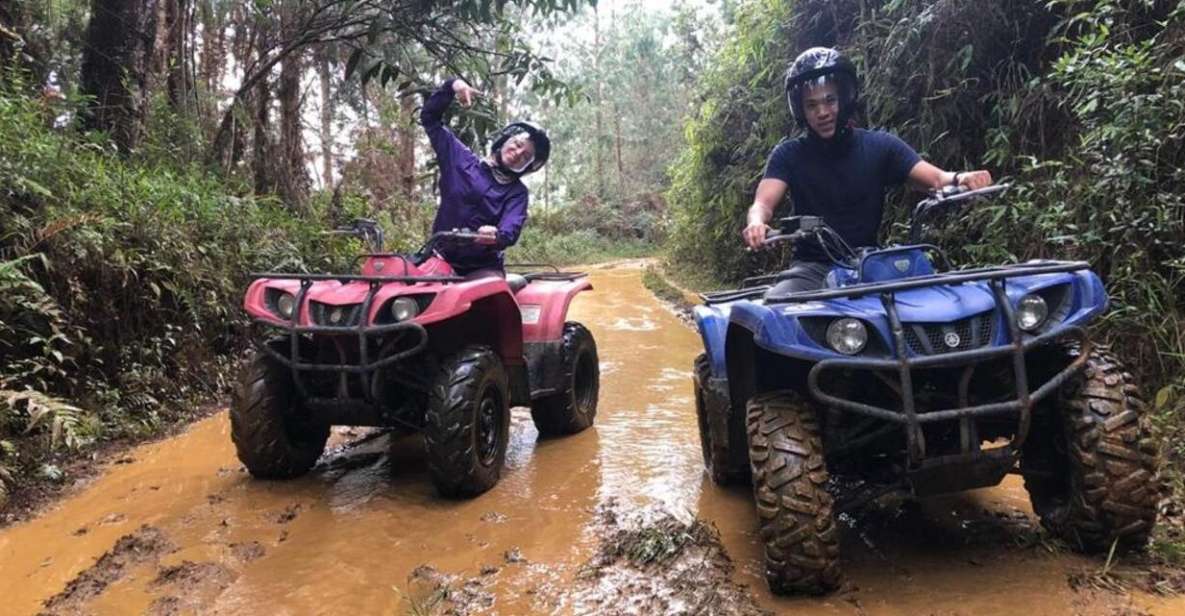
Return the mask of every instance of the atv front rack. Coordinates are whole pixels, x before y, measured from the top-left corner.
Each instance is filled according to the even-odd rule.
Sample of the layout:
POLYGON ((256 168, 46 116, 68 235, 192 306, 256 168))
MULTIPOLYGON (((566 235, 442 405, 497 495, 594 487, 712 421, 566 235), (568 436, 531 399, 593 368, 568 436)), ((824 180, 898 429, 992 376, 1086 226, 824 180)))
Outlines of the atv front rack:
POLYGON ((938 285, 958 284, 1049 273, 1060 273, 1090 269, 1087 262, 1044 261, 1040 262, 941 272, 921 277, 889 282, 857 284, 838 288, 796 292, 783 295, 766 295, 779 279, 780 274, 770 274, 743 279, 741 288, 700 294, 701 299, 708 305, 727 303, 744 299, 764 298, 767 303, 798 303, 840 298, 856 298, 878 293, 892 292, 938 285))
POLYGON ((420 352, 427 346, 428 336, 426 329, 417 322, 374 324, 369 323, 369 315, 377 292, 385 282, 464 280, 459 277, 387 277, 302 274, 255 274, 258 278, 295 279, 301 284, 293 305, 298 307, 287 321, 255 318, 252 326, 282 330, 288 349, 287 354, 280 352, 270 343, 267 336, 251 336, 260 350, 290 370, 295 386, 307 405, 329 407, 358 411, 359 401, 348 398, 348 375, 356 375, 360 380, 365 399, 362 405, 381 411, 380 397, 374 390, 376 385, 375 376, 377 371, 420 352), (298 325, 297 320, 307 292, 316 280, 366 281, 369 285, 357 325, 339 326, 317 325, 298 325), (357 338, 358 362, 330 364, 301 361, 301 338, 305 335, 353 336, 357 338), (310 396, 302 372, 338 372, 339 378, 338 398, 314 398, 310 396), (397 344, 409 335, 405 347, 372 360, 370 356, 370 341, 376 337, 398 335, 388 340, 387 345, 397 344))
POLYGON ((874 294, 880 294, 941 285, 949 285, 989 281, 999 281, 1011 277, 1056 273, 1064 273, 1089 269, 1090 264, 1080 261, 1043 261, 1037 262, 963 270, 951 271, 889 282, 857 284, 838 288, 796 292, 782 295, 766 295, 766 303, 797 303, 842 298, 857 298, 874 294))
POLYGON ((1083 368, 1090 351, 1090 342, 1082 328, 1074 326, 1054 330, 1038 335, 1024 334, 1015 323, 1014 311, 1005 291, 1004 280, 1009 277, 1077 271, 1089 268, 1085 262, 1047 263, 983 269, 928 276, 918 279, 797 293, 766 300, 792 303, 879 294, 889 322, 896 358, 833 358, 820 361, 808 372, 807 384, 811 397, 830 407, 902 425, 905 431, 908 461, 915 490, 937 493, 954 484, 965 486, 968 481, 990 486, 1011 469, 1028 436, 1034 403, 1047 397, 1083 368), (894 292, 925 287, 988 281, 998 313, 1007 326, 1008 345, 916 357, 909 354, 903 324, 898 314, 894 292), (901 406, 899 410, 879 407, 829 394, 820 385, 822 374, 835 370, 859 370, 897 373, 901 406), (917 369, 957 368, 964 368, 958 384, 959 407, 919 412, 915 402, 912 373, 917 369), (970 406, 969 387, 974 368, 984 362, 1010 357, 1017 396, 1012 400, 970 406), (1079 356, 1035 390, 1030 389, 1025 357, 1030 350, 1058 341, 1071 341, 1080 346, 1079 356), (922 424, 954 419, 960 422, 960 454, 927 460, 922 424), (1015 415, 1018 421, 1015 435, 1005 448, 982 452, 973 419, 994 415, 1015 415))

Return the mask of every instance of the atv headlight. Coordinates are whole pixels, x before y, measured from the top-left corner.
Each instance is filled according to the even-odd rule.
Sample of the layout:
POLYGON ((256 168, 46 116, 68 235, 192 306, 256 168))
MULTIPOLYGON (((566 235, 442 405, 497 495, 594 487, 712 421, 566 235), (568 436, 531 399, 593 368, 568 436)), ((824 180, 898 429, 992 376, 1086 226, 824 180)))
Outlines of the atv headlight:
POLYGON ((413 297, 398 297, 392 301, 390 308, 390 312, 393 318, 397 321, 404 321, 412 319, 419 314, 420 310, 418 303, 413 297))
POLYGON ((1044 323, 1048 314, 1048 309, 1046 301, 1040 296, 1036 294, 1028 294, 1019 300, 1015 314, 1015 320, 1018 327, 1024 331, 1031 332, 1035 330, 1044 323))
POLYGON ((865 348, 868 340, 867 329, 861 321, 851 318, 842 318, 834 321, 827 326, 826 339, 828 343, 835 351, 847 355, 855 355, 865 348))
POLYGON ((295 309, 296 301, 294 295, 284 292, 279 295, 275 304, 279 315, 286 319, 292 319, 295 309))

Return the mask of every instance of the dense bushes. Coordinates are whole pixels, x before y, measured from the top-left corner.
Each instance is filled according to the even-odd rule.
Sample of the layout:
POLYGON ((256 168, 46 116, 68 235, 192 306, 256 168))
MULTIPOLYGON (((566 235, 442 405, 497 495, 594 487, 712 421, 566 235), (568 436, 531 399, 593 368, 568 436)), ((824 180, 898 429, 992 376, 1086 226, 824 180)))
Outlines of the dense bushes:
MULTIPOLYGON (((221 181, 195 168, 183 168, 143 159, 120 159, 103 138, 86 138, 66 128, 53 128, 56 115, 69 112, 68 105, 50 109, 23 95, 20 79, 10 75, 0 86, 0 466, 10 478, 32 460, 28 447, 84 444, 99 439, 155 430, 169 416, 164 403, 223 388, 220 366, 244 347, 243 316, 238 307, 249 271, 322 266, 345 246, 329 246, 317 235, 323 224, 298 220, 276 202, 232 195, 221 181), (13 435, 37 436, 17 443, 13 435)), ((347 198, 339 215, 348 219, 352 205, 347 198)))

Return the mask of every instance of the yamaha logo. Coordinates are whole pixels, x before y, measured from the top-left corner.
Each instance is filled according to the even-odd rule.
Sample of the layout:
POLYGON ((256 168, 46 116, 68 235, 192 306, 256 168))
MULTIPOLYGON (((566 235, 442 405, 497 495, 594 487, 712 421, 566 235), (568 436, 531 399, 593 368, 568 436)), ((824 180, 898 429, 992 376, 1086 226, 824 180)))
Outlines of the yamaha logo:
POLYGON ((957 348, 961 342, 961 338, 957 333, 953 332, 947 332, 944 337, 944 343, 950 348, 957 348))
POLYGON ((344 315, 342 308, 336 308, 331 311, 329 316, 329 320, 331 324, 338 324, 342 319, 344 315))
POLYGON ((903 259, 898 259, 893 262, 894 267, 901 273, 907 272, 911 264, 911 260, 907 258, 901 258, 903 259))

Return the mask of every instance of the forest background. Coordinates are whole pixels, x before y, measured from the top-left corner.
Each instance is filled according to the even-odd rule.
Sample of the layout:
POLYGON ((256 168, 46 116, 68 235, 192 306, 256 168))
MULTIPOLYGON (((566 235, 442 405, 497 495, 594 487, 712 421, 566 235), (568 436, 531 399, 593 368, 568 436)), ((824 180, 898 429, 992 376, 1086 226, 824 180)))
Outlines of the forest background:
MULTIPOLYGON (((781 90, 781 73, 797 52, 812 45, 838 45, 854 59, 864 79, 862 125, 892 130, 944 169, 986 168, 1016 185, 1004 199, 978 205, 942 228, 938 239, 960 263, 996 263, 1046 257, 1089 260, 1108 285, 1113 304, 1100 329, 1143 380, 1166 446, 1180 503, 1185 399, 1185 2, 1174 0, 748 0, 599 3, 576 0, 0 0, 0 504, 20 487, 66 481, 73 461, 110 442, 149 437, 184 422, 227 390, 244 347, 245 321, 238 305, 250 271, 341 268, 360 246, 320 232, 363 216, 380 220, 393 248, 411 248, 424 238, 433 213, 435 168, 416 118, 421 97, 447 76, 462 75, 487 93, 477 107, 448 119, 456 132, 476 149, 510 118, 527 117, 546 124, 557 146, 551 164, 531 179, 531 221, 510 260, 570 263, 660 253, 670 274, 689 287, 707 289, 777 266, 778 255, 753 256, 741 250, 739 232, 766 157, 779 140, 795 133, 781 90)), ((899 239, 915 193, 891 195, 884 239, 899 239)))

